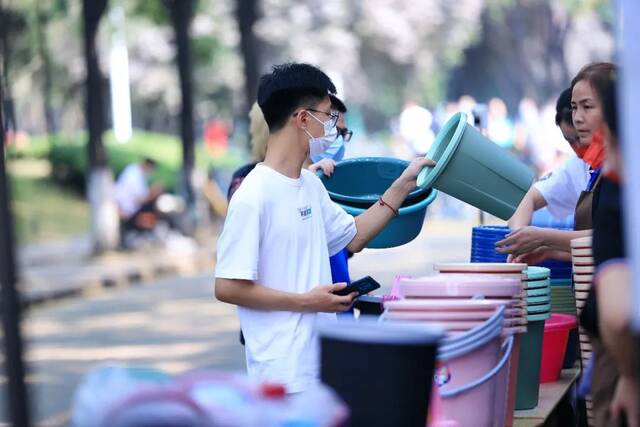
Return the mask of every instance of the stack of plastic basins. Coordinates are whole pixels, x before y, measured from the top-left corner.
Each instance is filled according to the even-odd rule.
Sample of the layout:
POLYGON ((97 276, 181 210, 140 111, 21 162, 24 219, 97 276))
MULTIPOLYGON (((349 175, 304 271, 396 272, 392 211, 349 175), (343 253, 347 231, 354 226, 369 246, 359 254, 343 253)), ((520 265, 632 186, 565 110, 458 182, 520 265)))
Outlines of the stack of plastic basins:
MULTIPOLYGON (((551 312, 575 315, 575 299, 572 287, 572 267, 570 263, 556 260, 546 260, 538 265, 550 269, 551 289, 551 312)), ((471 262, 506 262, 507 255, 496 252, 495 247, 496 242, 503 240, 511 230, 505 226, 479 226, 472 229, 471 262)), ((570 332, 568 348, 563 365, 567 369, 573 366, 577 357, 578 347, 578 338, 577 329, 570 332)))
MULTIPOLYGON (((510 279, 515 279, 520 281, 523 287, 523 282, 526 278, 525 273, 527 268, 527 264, 485 263, 448 263, 446 264, 435 264, 434 269, 441 274, 454 275, 484 275, 495 278, 510 279)), ((509 426, 513 425, 513 412, 515 408, 516 389, 519 355, 522 335, 526 333, 527 329, 526 325, 522 325, 514 329, 511 329, 508 334, 513 334, 513 347, 510 361, 506 412, 504 425, 509 426)), ((527 306, 526 295, 523 288, 520 307, 526 309, 527 306)))
POLYGON ((542 267, 528 267, 526 271, 525 289, 527 296, 527 310, 528 316, 527 333, 523 335, 519 357, 516 399, 515 410, 521 410, 534 409, 538 404, 543 337, 545 321, 550 317, 550 288, 549 269, 542 267))
MULTIPOLYGON (((592 283, 594 268, 594 262, 592 248, 592 237, 589 236, 571 240, 571 247, 574 278, 575 298, 578 317, 579 316, 586 302, 592 283)), ((589 360, 592 356, 593 349, 588 334, 580 326, 579 330, 580 354, 583 368, 587 366, 589 360)), ((589 424, 592 425, 592 406, 591 397, 586 398, 587 410, 587 415, 589 420, 589 424)))
POLYGON ((447 337, 440 345, 435 380, 441 401, 438 412, 434 416, 432 425, 442 425, 443 420, 455 421, 459 426, 486 426, 503 425, 506 412, 507 390, 509 366, 513 344, 511 338, 503 339, 505 335, 509 337, 514 333, 522 331, 522 326, 526 321, 526 311, 523 306, 522 285, 520 279, 506 279, 485 275, 460 275, 456 274, 404 279, 399 280, 399 289, 402 299, 384 302, 385 311, 381 318, 384 321, 406 321, 422 323, 436 322, 447 330, 447 337), (464 406, 478 408, 475 412, 463 411, 464 406))

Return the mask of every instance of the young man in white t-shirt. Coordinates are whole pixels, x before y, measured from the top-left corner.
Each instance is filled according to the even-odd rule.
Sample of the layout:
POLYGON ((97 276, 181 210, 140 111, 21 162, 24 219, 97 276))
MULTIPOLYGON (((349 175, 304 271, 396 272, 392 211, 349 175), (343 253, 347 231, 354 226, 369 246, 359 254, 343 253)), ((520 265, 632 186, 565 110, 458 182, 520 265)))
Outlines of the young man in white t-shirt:
POLYGON ((245 179, 232 198, 223 230, 218 242, 215 294, 219 300, 237 305, 245 342, 247 369, 250 376, 284 384, 289 393, 302 392, 317 381, 319 376, 318 345, 314 324, 319 317, 335 317, 334 313, 348 310, 356 295, 338 296, 332 293, 346 284, 332 284, 329 257, 345 248, 358 253, 391 220, 406 197, 416 184, 416 178, 422 167, 434 164, 429 159, 416 159, 369 210, 354 219, 332 202, 319 178, 301 166, 310 155, 324 151, 328 137, 336 132, 337 113, 331 110, 330 94, 335 94, 335 86, 321 70, 306 64, 287 64, 278 66, 261 78, 258 91, 258 102, 270 130, 266 158, 245 179))

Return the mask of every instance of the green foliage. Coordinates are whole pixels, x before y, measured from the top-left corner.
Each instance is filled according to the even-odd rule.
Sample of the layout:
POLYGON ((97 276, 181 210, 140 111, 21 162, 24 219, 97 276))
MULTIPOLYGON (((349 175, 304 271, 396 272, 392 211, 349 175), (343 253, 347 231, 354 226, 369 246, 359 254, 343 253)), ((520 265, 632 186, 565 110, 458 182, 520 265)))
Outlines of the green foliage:
MULTIPOLYGON (((179 139, 170 135, 142 132, 135 132, 131 140, 124 144, 116 141, 112 133, 106 133, 105 138, 105 146, 107 153, 108 166, 116 176, 128 165, 147 157, 156 161, 158 166, 154 174, 151 178, 152 182, 161 184, 171 191, 177 190, 182 163, 182 147, 179 139)), ((70 184, 79 189, 83 189, 87 171, 87 158, 86 139, 83 134, 73 138, 56 139, 49 152, 49 159, 51 163, 53 176, 57 182, 70 184)), ((239 152, 231 151, 227 156, 220 158, 212 158, 201 143, 196 148, 196 167, 201 170, 235 168, 241 163, 242 158, 239 152)))
POLYGON ((133 0, 132 10, 135 15, 143 16, 152 22, 159 25, 169 25, 169 16, 167 8, 163 0, 133 0))
POLYGON ((22 244, 51 239, 57 239, 86 233, 89 227, 89 210, 86 202, 83 198, 71 191, 55 185, 51 179, 18 175, 10 175, 10 180, 13 212, 15 216, 16 236, 18 243, 22 244))
POLYGON ((12 159, 24 158, 37 159, 44 159, 48 157, 51 145, 50 140, 44 136, 34 136, 24 143, 16 145, 12 144, 7 147, 6 152, 7 158, 12 159))

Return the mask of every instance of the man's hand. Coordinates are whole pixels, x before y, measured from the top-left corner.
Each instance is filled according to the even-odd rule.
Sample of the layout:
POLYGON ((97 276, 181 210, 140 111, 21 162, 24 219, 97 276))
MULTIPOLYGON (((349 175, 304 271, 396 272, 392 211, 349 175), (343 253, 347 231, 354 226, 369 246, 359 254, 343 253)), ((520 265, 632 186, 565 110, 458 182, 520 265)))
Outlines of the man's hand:
POLYGON ((346 288, 346 283, 339 283, 331 285, 319 286, 302 295, 304 311, 311 312, 327 312, 331 313, 338 312, 343 312, 349 310, 353 303, 354 298, 358 296, 358 292, 353 292, 345 296, 339 296, 334 294, 333 292, 346 288))
POLYGON ((332 159, 323 159, 309 166, 309 170, 315 173, 321 168, 323 172, 326 176, 331 176, 335 170, 336 162, 332 159))
POLYGON ((612 418, 619 421, 622 414, 626 416, 627 425, 630 427, 640 427, 640 392, 637 382, 632 378, 621 376, 618 380, 612 401, 610 406, 610 410, 612 418))
POLYGON ((413 160, 410 164, 403 172, 399 179, 402 183, 406 185, 410 192, 418 184, 416 183, 417 177, 424 167, 431 166, 435 166, 436 163, 432 160, 424 157, 418 157, 413 160))
POLYGON ((543 231, 541 228, 531 226, 527 226, 511 232, 502 240, 495 243, 497 253, 507 254, 520 255, 529 253, 544 246, 545 245, 543 231))

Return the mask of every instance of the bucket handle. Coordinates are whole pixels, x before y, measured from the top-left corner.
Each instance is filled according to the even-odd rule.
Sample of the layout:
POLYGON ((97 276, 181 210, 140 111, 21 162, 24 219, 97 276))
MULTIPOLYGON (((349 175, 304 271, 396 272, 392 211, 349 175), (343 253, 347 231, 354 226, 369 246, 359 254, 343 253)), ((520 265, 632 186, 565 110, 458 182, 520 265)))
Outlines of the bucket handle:
POLYGON ((464 385, 456 389, 440 392, 440 396, 443 398, 452 398, 460 394, 476 388, 490 380, 495 376, 496 376, 509 360, 513 349, 513 336, 510 336, 506 342, 506 349, 499 363, 491 370, 479 379, 464 385))

